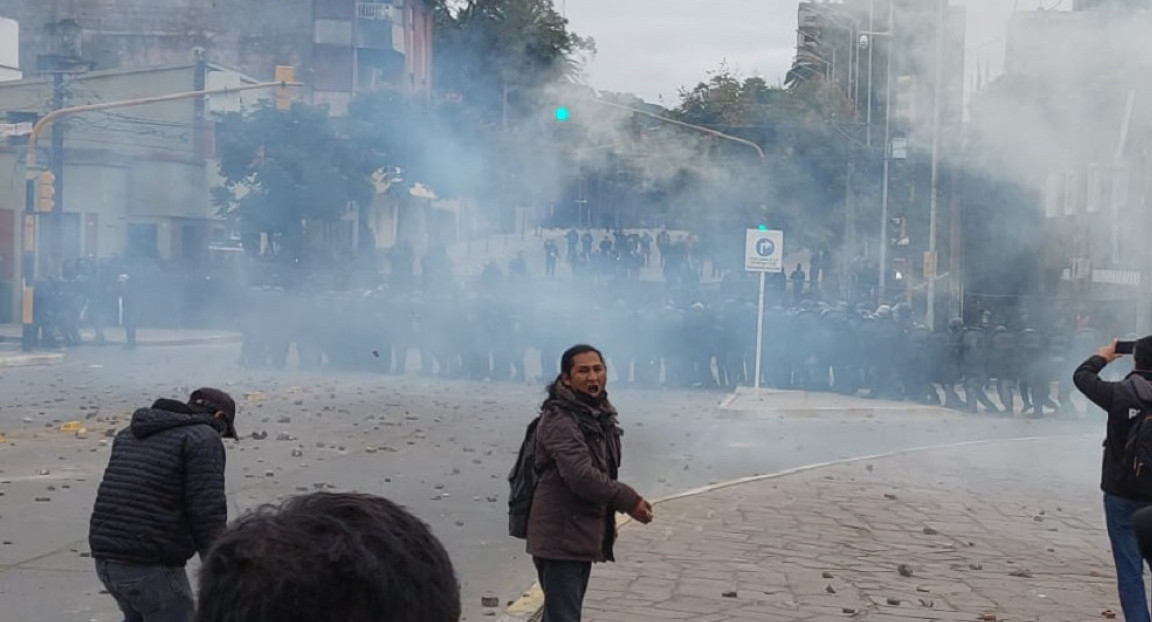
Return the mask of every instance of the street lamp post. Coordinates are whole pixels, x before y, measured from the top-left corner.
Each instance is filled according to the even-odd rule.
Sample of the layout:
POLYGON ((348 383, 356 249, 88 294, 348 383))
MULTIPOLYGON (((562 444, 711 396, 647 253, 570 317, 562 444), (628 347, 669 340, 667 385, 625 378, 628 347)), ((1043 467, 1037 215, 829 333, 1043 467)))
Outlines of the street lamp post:
MULTIPOLYGON (((894 4, 888 8, 888 32, 872 32, 862 33, 869 37, 884 36, 888 37, 888 47, 886 55, 884 140, 880 229, 878 279, 877 299, 879 304, 883 304, 886 300, 888 248, 888 226, 890 170, 892 156, 891 149, 891 79, 893 66, 895 22, 894 18, 895 8, 894 4)), ((869 89, 869 113, 871 113, 871 89, 869 89)), ((871 136, 871 125, 869 124, 869 136, 871 136)), ((871 82, 871 74, 868 81, 871 82)))
MULTIPOLYGON (((874 47, 868 38, 868 73, 866 114, 867 128, 866 143, 871 148, 872 138, 873 91, 872 86, 874 59, 874 47)), ((869 10, 869 23, 868 32, 870 37, 871 33, 875 31, 875 0, 871 0, 869 10)), ((889 13, 891 14, 894 7, 890 6, 889 13)), ((866 40, 861 39, 862 43, 866 40)))
POLYGON ((762 161, 766 161, 766 154, 757 143, 705 127, 673 119, 647 111, 597 98, 587 98, 590 102, 600 105, 652 118, 666 123, 683 127, 719 138, 747 146, 755 150, 762 161))
POLYGON ((936 286, 937 220, 939 197, 939 156, 941 113, 942 105, 941 99, 942 91, 944 55, 944 22, 946 2, 938 2, 936 30, 935 71, 931 136, 932 143, 931 152, 931 178, 928 251, 926 264, 931 264, 931 274, 925 274, 927 281, 926 294, 927 298, 925 320, 929 330, 935 330, 936 286))

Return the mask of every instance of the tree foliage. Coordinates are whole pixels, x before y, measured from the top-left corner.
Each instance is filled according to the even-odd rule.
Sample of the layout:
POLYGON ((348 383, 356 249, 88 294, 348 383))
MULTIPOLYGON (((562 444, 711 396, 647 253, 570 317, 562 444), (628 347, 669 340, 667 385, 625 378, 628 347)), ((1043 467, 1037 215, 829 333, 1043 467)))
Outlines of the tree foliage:
MULTIPOLYGON (((766 155, 762 162, 748 146, 725 140, 709 140, 709 166, 682 177, 677 193, 688 198, 688 205, 716 205, 719 199, 722 210, 743 204, 726 219, 729 229, 736 220, 745 225, 757 224, 757 217, 789 231, 793 239, 806 246, 827 246, 839 237, 843 230, 846 165, 856 138, 848 116, 851 110, 835 87, 820 83, 805 83, 789 89, 771 86, 759 77, 743 78, 722 65, 706 80, 689 89, 681 89, 679 105, 671 112, 673 118, 757 143, 766 155)), ((696 218, 717 220, 709 210, 696 218)))
POLYGON ((246 248, 255 249, 254 238, 263 232, 278 242, 273 251, 286 252, 296 259, 304 250, 303 241, 308 223, 330 223, 339 220, 347 211, 352 202, 369 200, 372 190, 369 176, 379 159, 365 142, 348 139, 331 120, 326 109, 297 104, 289 111, 279 111, 268 105, 262 105, 248 112, 228 112, 218 120, 216 146, 220 173, 225 185, 214 194, 214 201, 225 215, 239 220, 246 248))
POLYGON ((551 0, 469 0, 462 2, 435 0, 434 71, 437 91, 457 94, 493 124, 502 124, 506 112, 516 119, 527 115, 545 89, 557 83, 574 82, 579 78, 582 66, 581 55, 595 52, 594 42, 567 30, 567 21, 555 9, 551 0))

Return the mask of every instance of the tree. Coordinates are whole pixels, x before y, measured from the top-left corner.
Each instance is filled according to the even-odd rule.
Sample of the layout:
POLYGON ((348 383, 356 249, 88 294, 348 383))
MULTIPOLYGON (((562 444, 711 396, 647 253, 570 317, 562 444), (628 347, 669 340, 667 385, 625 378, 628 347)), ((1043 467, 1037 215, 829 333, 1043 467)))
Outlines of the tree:
POLYGON ((416 97, 393 90, 383 90, 358 95, 350 104, 347 118, 341 120, 348 134, 365 150, 379 155, 379 170, 406 189, 418 183, 423 184, 443 196, 458 196, 467 190, 467 180, 474 175, 476 153, 464 146, 482 143, 475 134, 484 132, 484 128, 468 121, 469 111, 459 101, 416 97))
POLYGON ((289 261, 302 259, 306 252, 305 237, 309 223, 323 224, 336 222, 346 213, 352 203, 371 200, 370 173, 379 166, 380 158, 371 145, 339 133, 326 110, 297 103, 288 111, 279 111, 266 103, 249 112, 227 112, 218 121, 216 142, 220 173, 225 183, 212 197, 223 214, 239 222, 246 250, 258 252, 260 234, 268 234, 272 254, 289 261))
POLYGON ((671 113, 672 117, 760 144, 767 158, 762 162, 745 146, 722 140, 709 140, 706 145, 709 158, 692 175, 682 178, 672 200, 696 212, 688 215, 701 226, 736 231, 764 220, 787 230, 800 246, 828 246, 843 234, 846 166, 853 143, 850 128, 845 127, 851 109, 834 86, 821 83, 802 83, 793 88, 772 87, 759 77, 741 78, 722 64, 707 80, 680 92, 680 103, 671 113), (723 206, 721 215, 714 207, 723 206))
POLYGON ((555 9, 551 0, 468 0, 460 2, 435 0, 434 70, 437 90, 446 93, 456 93, 481 113, 490 124, 504 126, 506 119, 517 120, 529 114, 547 88, 558 83, 575 82, 579 77, 582 66, 580 55, 594 53, 594 41, 567 31, 567 21, 555 9))

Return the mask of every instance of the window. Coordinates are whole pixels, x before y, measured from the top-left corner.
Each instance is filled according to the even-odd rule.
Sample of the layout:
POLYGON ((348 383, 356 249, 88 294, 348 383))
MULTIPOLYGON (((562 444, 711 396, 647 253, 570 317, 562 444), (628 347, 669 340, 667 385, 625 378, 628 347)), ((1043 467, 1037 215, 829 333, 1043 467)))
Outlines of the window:
POLYGON ((159 257, 157 224, 129 223, 127 231, 127 241, 125 255, 131 258, 144 258, 155 259, 159 257))
POLYGON ((313 52, 314 88, 321 91, 353 91, 352 73, 353 61, 353 50, 349 47, 340 47, 316 45, 313 52))
POLYGON ((334 19, 351 20, 355 13, 355 9, 357 4, 356 0, 314 0, 314 19, 334 19))

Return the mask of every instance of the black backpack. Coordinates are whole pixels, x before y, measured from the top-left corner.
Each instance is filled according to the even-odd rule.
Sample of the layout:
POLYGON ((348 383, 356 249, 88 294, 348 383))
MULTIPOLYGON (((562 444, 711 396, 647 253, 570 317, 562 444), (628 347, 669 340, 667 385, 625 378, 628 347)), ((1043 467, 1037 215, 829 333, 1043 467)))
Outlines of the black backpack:
MULTIPOLYGON (((1152 494, 1152 410, 1142 408, 1139 413, 1132 417, 1132 423, 1123 450, 1121 458, 1124 470, 1123 475, 1124 480, 1133 490, 1142 492, 1146 494, 1152 494)), ((1134 377, 1127 382, 1149 382, 1141 378, 1134 377)), ((1133 386, 1133 391, 1139 394, 1133 386)))
POLYGON ((524 540, 527 536, 529 517, 534 494, 539 475, 535 465, 536 430, 540 420, 538 415, 528 425, 516 460, 508 476, 510 491, 508 500, 509 512, 509 535, 524 540))

